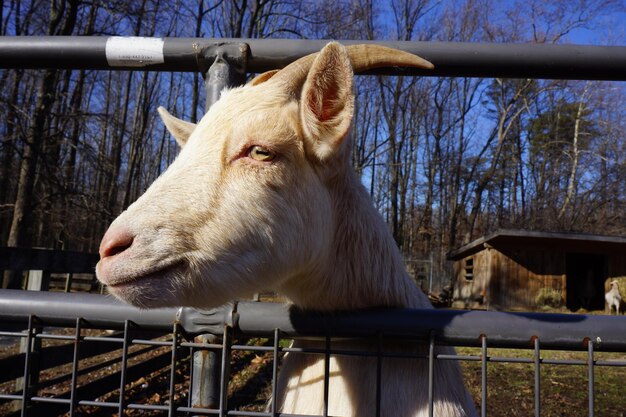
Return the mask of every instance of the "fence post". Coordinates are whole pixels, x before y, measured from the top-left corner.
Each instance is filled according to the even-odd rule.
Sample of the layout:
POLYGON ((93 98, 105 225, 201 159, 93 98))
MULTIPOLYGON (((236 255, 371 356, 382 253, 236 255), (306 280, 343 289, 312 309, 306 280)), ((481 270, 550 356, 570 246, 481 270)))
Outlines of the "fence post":
MULTIPOLYGON (((206 95, 205 109, 207 112, 213 104, 218 101, 221 93, 224 88, 241 85, 245 81, 247 60, 249 53, 249 46, 244 43, 219 43, 202 49, 197 58, 200 71, 204 74, 206 95)), ((191 374, 192 380, 191 407, 214 408, 220 407, 221 356, 215 350, 197 350, 193 353, 191 374)), ((219 338, 213 335, 200 335, 193 340, 197 343, 210 344, 221 344, 219 338)))
POLYGON ((48 291, 50 282, 50 271, 34 270, 28 270, 26 290, 35 291, 48 291))
POLYGON ((73 274, 74 273, 70 272, 66 274, 65 286, 64 287, 64 292, 71 292, 71 289, 73 281, 73 274))
MULTIPOLYGON (((23 390, 30 392, 39 382, 41 349, 41 339, 35 338, 21 338, 20 341, 19 353, 25 353, 30 352, 30 363, 29 370, 26 381, 24 377, 15 379, 15 387, 16 391, 23 390)), ((39 270, 29 270, 27 274, 26 290, 35 291, 48 291, 50 278, 50 272, 39 270)), ((41 327, 37 326, 33 326, 34 334, 41 332, 41 327)), ((24 409, 24 403, 20 406, 24 409)))

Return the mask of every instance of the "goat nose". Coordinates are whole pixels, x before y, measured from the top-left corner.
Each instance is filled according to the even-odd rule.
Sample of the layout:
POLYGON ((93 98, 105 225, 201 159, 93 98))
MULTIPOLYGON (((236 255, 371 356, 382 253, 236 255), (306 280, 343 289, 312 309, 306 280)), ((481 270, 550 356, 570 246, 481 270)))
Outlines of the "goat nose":
POLYGON ((134 236, 127 228, 109 228, 102 239, 99 249, 99 252, 101 259, 114 256, 124 251, 130 247, 134 240, 134 236))

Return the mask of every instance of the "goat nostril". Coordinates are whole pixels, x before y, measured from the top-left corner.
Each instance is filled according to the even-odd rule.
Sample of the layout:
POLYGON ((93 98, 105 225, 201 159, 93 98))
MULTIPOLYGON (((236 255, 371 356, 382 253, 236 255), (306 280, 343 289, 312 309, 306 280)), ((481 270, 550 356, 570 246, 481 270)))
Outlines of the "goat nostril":
POLYGON ((131 242, 123 245, 115 246, 109 249, 106 254, 105 256, 114 256, 124 251, 129 248, 132 244, 132 240, 131 242))
POLYGON ((101 259, 108 257, 111 257, 123 252, 132 246, 135 237, 127 231, 115 230, 109 230, 104 236, 99 250, 101 259))

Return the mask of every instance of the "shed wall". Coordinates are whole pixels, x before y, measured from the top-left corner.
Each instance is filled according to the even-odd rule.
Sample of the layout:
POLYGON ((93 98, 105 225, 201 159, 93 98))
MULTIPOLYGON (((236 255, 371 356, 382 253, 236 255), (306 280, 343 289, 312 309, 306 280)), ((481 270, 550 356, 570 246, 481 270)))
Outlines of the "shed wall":
POLYGON ((533 309, 537 307, 536 298, 542 288, 551 288, 561 293, 564 298, 566 289, 565 256, 564 251, 552 251, 515 248, 501 248, 500 250, 492 249, 492 262, 494 266, 492 272, 489 288, 489 306, 493 308, 520 309, 533 309))
POLYGON ((487 308, 486 304, 488 299, 488 288, 491 277, 492 262, 491 249, 485 249, 470 256, 455 262, 454 267, 455 281, 457 285, 455 285, 454 299, 459 301, 458 305, 462 308, 487 308), (473 262, 473 276, 471 280, 467 279, 466 274, 466 264, 470 258, 473 262))
POLYGON ((617 279, 626 283, 626 244, 608 239, 600 240, 592 235, 589 239, 570 239, 550 234, 540 237, 522 235, 518 236, 501 234, 482 242, 465 252, 465 258, 454 261, 455 296, 456 306, 466 308, 486 308, 516 310, 533 310, 537 308, 537 296, 541 293, 543 288, 551 289, 560 294, 562 302, 569 308, 575 311, 579 308, 596 309, 602 308, 604 303, 604 294, 610 287, 610 281, 617 279), (464 266, 468 259, 472 259, 474 263, 473 280, 466 279, 464 266))
POLYGON ((561 293, 565 301, 566 287, 565 258, 565 251, 549 251, 542 249, 533 250, 517 248, 492 248, 484 249, 468 257, 454 262, 454 270, 456 282, 455 299, 460 301, 459 306, 465 308, 521 309, 526 310, 536 308, 536 297, 542 288, 551 288, 561 293), (468 258, 473 258, 474 266, 474 275, 473 280, 469 281, 465 278, 464 264, 468 258))
POLYGON ((626 278, 626 251, 624 252, 612 252, 607 255, 607 280, 605 284, 605 289, 608 291, 610 288, 610 281, 614 279, 622 278, 626 278))

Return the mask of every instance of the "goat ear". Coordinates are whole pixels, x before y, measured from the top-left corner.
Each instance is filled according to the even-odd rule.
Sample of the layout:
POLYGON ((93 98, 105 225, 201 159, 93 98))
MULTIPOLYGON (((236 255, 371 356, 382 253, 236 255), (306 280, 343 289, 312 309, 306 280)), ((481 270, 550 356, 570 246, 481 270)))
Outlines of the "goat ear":
POLYGON ((323 161, 335 154, 348 134, 351 125, 354 109, 353 78, 353 69, 346 49, 339 43, 331 42, 322 49, 312 65, 302 89, 300 107, 300 117, 305 138, 305 147, 310 154, 316 156, 318 160, 323 161))
POLYGON ((179 119, 170 114, 165 108, 160 106, 157 110, 161 118, 167 129, 170 133, 175 139, 180 147, 184 147, 189 137, 196 127, 196 124, 179 119))

